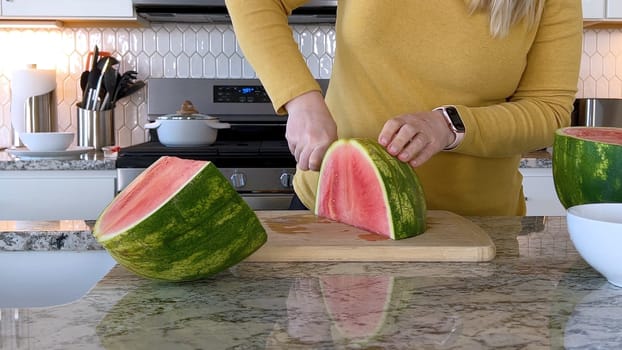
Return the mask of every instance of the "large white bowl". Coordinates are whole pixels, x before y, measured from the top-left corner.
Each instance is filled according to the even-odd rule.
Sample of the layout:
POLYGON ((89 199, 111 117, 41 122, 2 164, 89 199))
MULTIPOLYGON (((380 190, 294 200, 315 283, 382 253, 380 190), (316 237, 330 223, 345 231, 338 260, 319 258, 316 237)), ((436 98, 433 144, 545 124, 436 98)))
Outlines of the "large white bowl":
POLYGON ((45 307, 64 304, 75 301, 87 293, 116 265, 116 261, 104 250, 72 251, 60 250, 56 251, 0 251, 0 280, 2 284, 0 291, 0 309, 7 308, 20 308, 45 307))
POLYGON ((47 151, 51 152, 62 151, 66 150, 70 145, 74 138, 74 133, 70 132, 33 132, 31 133, 20 133, 20 138, 23 144, 30 150, 36 152, 43 152, 47 151))
POLYGON ((600 203, 596 204, 586 204, 570 207, 567 211, 567 224, 571 239, 575 247, 584 260, 600 273, 613 285, 622 287, 622 203, 600 203))

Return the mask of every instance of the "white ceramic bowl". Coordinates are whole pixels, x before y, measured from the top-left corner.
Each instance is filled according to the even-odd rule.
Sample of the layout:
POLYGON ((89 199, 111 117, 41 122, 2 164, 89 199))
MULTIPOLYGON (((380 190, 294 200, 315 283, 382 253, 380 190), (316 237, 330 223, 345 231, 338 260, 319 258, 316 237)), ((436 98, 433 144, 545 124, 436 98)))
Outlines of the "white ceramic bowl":
POLYGON ((70 132, 34 132, 32 133, 20 133, 20 138, 22 142, 29 150, 37 152, 43 152, 47 151, 51 152, 58 151, 65 151, 70 145, 74 138, 74 133, 70 132))
POLYGON ((604 276, 612 284, 622 288, 622 203, 600 203, 596 204, 586 204, 570 207, 567 211, 567 224, 571 239, 576 249, 587 263, 604 276))

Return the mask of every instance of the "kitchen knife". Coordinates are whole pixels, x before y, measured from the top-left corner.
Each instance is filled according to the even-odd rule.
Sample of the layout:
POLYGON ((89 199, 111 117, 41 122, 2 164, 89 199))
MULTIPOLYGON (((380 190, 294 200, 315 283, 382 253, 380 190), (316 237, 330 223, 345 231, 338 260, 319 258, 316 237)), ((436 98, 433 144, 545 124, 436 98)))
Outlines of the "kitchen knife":
POLYGON ((99 97, 100 91, 104 77, 105 74, 109 67, 111 61, 109 57, 106 57, 102 60, 105 60, 105 62, 102 69, 96 68, 99 72, 99 77, 98 77, 93 96, 91 97, 93 101, 91 105, 93 110, 98 110, 100 107, 99 102, 100 104, 99 97))

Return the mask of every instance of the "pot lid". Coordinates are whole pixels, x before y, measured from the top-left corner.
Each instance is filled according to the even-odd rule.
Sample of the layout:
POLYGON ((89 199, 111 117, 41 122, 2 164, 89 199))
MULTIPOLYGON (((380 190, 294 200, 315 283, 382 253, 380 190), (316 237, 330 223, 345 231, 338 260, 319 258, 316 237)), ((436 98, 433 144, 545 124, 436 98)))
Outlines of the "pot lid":
POLYGON ((162 120, 213 120, 218 118, 212 116, 201 114, 198 111, 194 106, 191 101, 185 100, 182 104, 180 110, 173 114, 169 114, 157 117, 157 119, 162 120))

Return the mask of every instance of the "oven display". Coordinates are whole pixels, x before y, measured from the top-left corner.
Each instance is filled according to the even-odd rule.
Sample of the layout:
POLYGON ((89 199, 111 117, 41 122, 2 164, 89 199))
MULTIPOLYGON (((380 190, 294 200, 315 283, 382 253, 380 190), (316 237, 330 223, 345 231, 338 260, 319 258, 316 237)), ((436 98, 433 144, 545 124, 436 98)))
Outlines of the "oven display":
POLYGON ((218 85, 214 87, 213 95, 215 103, 269 103, 271 102, 263 86, 259 85, 243 85, 245 86, 229 85, 224 86, 218 85))

